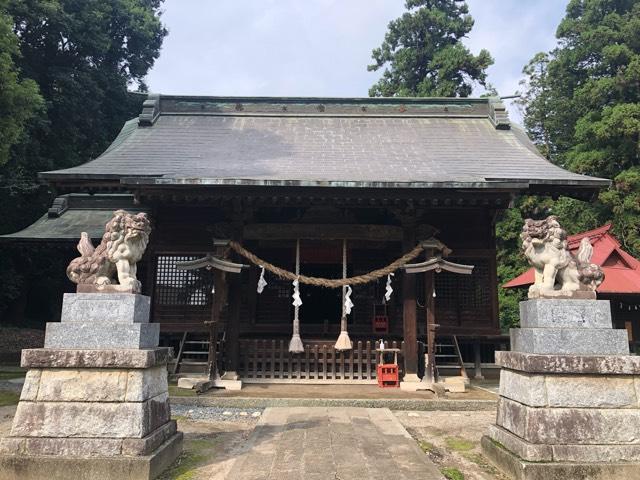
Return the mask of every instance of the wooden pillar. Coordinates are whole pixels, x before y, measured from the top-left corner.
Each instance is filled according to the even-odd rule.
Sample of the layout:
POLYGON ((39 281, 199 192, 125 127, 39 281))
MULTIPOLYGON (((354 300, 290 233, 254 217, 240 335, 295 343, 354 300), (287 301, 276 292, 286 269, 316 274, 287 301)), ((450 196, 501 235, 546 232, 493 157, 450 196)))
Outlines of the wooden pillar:
POLYGON ((474 378, 481 380, 485 378, 482 374, 481 359, 481 345, 479 341, 475 341, 473 346, 474 352, 474 365, 475 369, 474 378))
MULTIPOLYGON (((425 375, 422 381, 427 383, 431 383, 437 381, 437 372, 435 364, 435 340, 436 336, 435 309, 435 300, 434 296, 435 282, 435 276, 433 271, 425 272, 425 307, 427 346, 427 361, 425 367, 425 375)), ((427 251, 427 259, 431 256, 427 251)))
POLYGON ((214 272, 214 289, 212 306, 211 319, 207 322, 209 334, 209 346, 207 372, 209 380, 214 381, 218 377, 217 364, 217 343, 218 331, 220 320, 220 315, 225 302, 227 290, 225 278, 225 273, 216 269, 214 272))
MULTIPOLYGON (((417 321, 416 296, 416 279, 415 275, 404 273, 403 278, 402 290, 403 298, 403 328, 404 350, 404 375, 403 382, 418 382, 420 381, 417 375, 418 369, 417 321)), ((415 228, 405 228, 405 236, 403 244, 403 250, 407 251, 415 247, 415 228)))
POLYGON ((222 378, 226 380, 238 380, 239 358, 239 340, 240 318, 240 310, 242 294, 242 273, 231 275, 229 279, 229 308, 226 329, 225 347, 226 351, 226 370, 225 374, 222 378))
MULTIPOLYGON (((239 380, 239 340, 242 293, 242 273, 232 275, 228 280, 229 286, 229 306, 225 340, 226 359, 224 380, 239 380)), ((234 212, 232 223, 232 239, 242 243, 244 226, 242 205, 239 199, 235 199, 233 205, 234 212)))

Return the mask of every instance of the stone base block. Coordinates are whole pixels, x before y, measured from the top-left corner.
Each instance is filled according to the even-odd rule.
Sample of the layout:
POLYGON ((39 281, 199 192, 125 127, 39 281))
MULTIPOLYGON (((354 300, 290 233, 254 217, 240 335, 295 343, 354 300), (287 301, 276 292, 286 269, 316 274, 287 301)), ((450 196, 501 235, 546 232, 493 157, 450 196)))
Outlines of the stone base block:
POLYGON ((20 399, 25 401, 42 402, 142 402, 167 392, 168 388, 166 367, 163 365, 145 369, 97 369, 91 368, 77 369, 73 368, 61 369, 30 369, 26 376, 20 399))
POLYGON ((40 402, 20 401, 16 411, 11 432, 11 436, 40 437, 136 438, 143 438, 170 420, 170 410, 167 392, 142 402, 40 402))
POLYGON ((528 373, 540 373, 548 375, 555 374, 601 375, 640 375, 640 356, 620 355, 542 355, 518 352, 504 351, 497 351, 495 355, 497 364, 505 369, 515 370, 528 373))
POLYGON ((445 377, 443 383, 445 390, 446 390, 452 393, 466 393, 466 386, 468 383, 468 379, 464 377, 458 376, 456 377, 445 377))
POLYGON ((22 349, 21 366, 27 368, 39 369, 44 368, 105 368, 142 369, 150 368, 161 365, 166 366, 169 352, 167 347, 159 347, 147 349, 77 349, 73 350, 63 349, 22 349))
POLYGON ((629 355, 628 335, 626 330, 577 328, 520 328, 510 330, 511 344, 511 351, 547 355, 629 355))
POLYGON ((515 480, 632 480, 640 480, 640 462, 591 463, 569 462, 556 462, 552 463, 542 462, 529 462, 508 450, 501 444, 493 440, 488 436, 483 436, 481 443, 483 452, 488 459, 511 478, 515 480))
POLYGON ((500 376, 500 396, 531 407, 608 409, 615 408, 640 408, 640 377, 629 375, 591 375, 569 374, 546 374, 528 373, 502 368, 500 376))
POLYGON ((612 323, 610 305, 609 300, 568 300, 546 299, 534 299, 520 302, 520 326, 524 328, 578 328, 601 329, 612 329, 612 323))
POLYGON ((240 377, 236 371, 227 371, 222 375, 221 379, 224 380, 231 380, 236 381, 240 380, 240 377))
POLYGON ((0 438, 0 454, 13 455, 47 455, 81 457, 88 457, 93 456, 97 457, 120 456, 143 456, 151 454, 164 443, 176 434, 177 426, 175 421, 171 420, 143 438, 93 438, 41 437, 8 437, 0 438))
POLYGON ((78 294, 64 293, 61 317, 61 323, 75 322, 86 323, 149 323, 150 297, 137 294, 121 293, 117 294, 91 293, 78 294))
POLYGON ((223 388, 229 390, 238 391, 242 389, 242 380, 229 380, 221 379, 214 382, 214 386, 218 388, 223 388))
POLYGON ((583 463, 622 462, 640 462, 640 445, 590 445, 568 444, 556 445, 534 444, 528 442, 508 431, 496 425, 491 425, 488 430, 488 437, 525 461, 538 462, 578 462, 583 463))
POLYGON ((110 323, 80 322, 57 323, 47 323, 45 335, 45 348, 52 349, 144 349, 157 347, 159 341, 160 323, 128 323, 114 322, 110 323))
POLYGON ((42 455, 18 455, 0 454, 0 480, 67 480, 71 479, 78 480, 151 480, 156 478, 173 463, 182 451, 182 443, 183 437, 181 432, 177 432, 161 445, 150 455, 140 456, 64 456, 42 455))
POLYGON ((205 377, 183 377, 178 380, 177 388, 188 389, 194 389, 199 392, 203 392, 212 388, 221 388, 229 390, 235 390, 237 391, 242 389, 242 380, 227 380, 218 378, 212 382, 205 377))
POLYGON ((546 444, 550 445, 569 444, 594 445, 640 445, 640 439, 637 433, 640 429, 640 409, 634 408, 535 408, 501 397, 498 403, 496 424, 523 439, 534 444, 546 444))

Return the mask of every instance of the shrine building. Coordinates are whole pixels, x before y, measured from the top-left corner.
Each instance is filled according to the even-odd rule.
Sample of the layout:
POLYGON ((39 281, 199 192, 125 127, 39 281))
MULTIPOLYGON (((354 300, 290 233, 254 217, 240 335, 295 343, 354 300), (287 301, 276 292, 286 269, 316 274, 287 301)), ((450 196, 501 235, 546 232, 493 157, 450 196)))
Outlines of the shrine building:
POLYGON ((375 383, 376 347, 379 340, 400 350, 400 374, 414 380, 423 375, 425 349, 435 353, 435 368, 456 367, 464 374, 463 360, 479 363, 493 357, 492 345, 503 340, 498 321, 495 219, 520 194, 567 196, 588 200, 610 181, 568 172, 544 159, 520 127, 511 123, 502 102, 493 98, 244 98, 149 95, 139 117, 127 122, 104 154, 80 166, 39 174, 58 194, 48 212, 30 227, 2 238, 12 242, 56 242, 73 255, 82 230, 98 243, 114 209, 148 213, 153 225, 150 242, 138 272, 144 293, 152 298, 152 321, 161 323, 161 344, 173 347, 180 361, 172 367, 176 373, 197 371, 205 366, 211 351, 207 334, 214 304, 215 260, 228 266, 220 278, 225 294, 216 335, 215 361, 220 373, 238 375, 244 382, 375 383), (360 279, 348 288, 352 305, 345 314, 345 286, 330 288, 303 283, 303 276, 325 279, 360 279), (300 276, 298 308, 292 305, 293 281, 261 269, 260 261, 300 276), (289 352, 295 317, 304 349, 289 352), (336 339, 347 329, 352 348, 336 349, 336 339), (384 267, 398 265, 392 276, 384 267))

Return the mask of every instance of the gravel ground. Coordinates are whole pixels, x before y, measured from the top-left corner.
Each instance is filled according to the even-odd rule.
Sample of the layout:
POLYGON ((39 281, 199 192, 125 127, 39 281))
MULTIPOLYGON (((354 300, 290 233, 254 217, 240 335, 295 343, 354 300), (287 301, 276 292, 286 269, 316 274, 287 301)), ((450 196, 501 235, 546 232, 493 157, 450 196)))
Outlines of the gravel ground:
POLYGON ((250 420, 257 420, 261 415, 264 409, 245 409, 229 408, 207 407, 201 407, 181 405, 171 405, 172 416, 189 420, 198 421, 227 421, 250 420))
POLYGON ((473 411, 461 412, 439 411, 422 412, 412 411, 399 411, 393 412, 407 430, 416 440, 422 449, 439 468, 454 468, 464 475, 464 480, 509 480, 489 463, 483 455, 480 446, 480 439, 486 432, 489 425, 495 422, 496 415, 495 411, 473 411))

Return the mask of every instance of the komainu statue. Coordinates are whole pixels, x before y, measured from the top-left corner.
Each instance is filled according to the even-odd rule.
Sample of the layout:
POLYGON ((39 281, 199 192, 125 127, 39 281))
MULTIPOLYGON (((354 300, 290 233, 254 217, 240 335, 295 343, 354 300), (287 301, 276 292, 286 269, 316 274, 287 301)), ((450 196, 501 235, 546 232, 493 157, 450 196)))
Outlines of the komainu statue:
POLYGON ((82 233, 77 248, 81 256, 71 261, 67 269, 67 275, 70 280, 78 285, 78 292, 120 292, 141 293, 141 284, 136 277, 137 263, 141 258, 147 246, 151 229, 149 220, 145 213, 131 214, 123 210, 114 211, 113 218, 105 225, 105 232, 99 245, 95 249, 86 231, 82 233))
POLYGON ((590 263, 593 250, 588 238, 583 238, 575 257, 568 249, 566 232, 560 225, 556 216, 550 216, 543 220, 526 219, 521 235, 523 252, 535 271, 535 282, 529 289, 529 298, 596 298, 595 289, 604 281, 604 274, 601 268, 597 265, 590 263))

